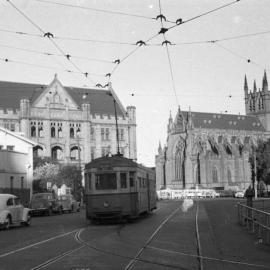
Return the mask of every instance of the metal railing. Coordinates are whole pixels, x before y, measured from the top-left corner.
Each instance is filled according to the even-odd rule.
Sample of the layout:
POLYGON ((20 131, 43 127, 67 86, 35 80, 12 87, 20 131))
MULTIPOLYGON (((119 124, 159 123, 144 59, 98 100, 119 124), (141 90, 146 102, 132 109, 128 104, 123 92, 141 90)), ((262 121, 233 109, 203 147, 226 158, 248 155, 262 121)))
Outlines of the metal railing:
POLYGON ((257 209, 248 206, 240 203, 237 204, 238 208, 238 219, 239 223, 243 226, 245 226, 254 233, 256 233, 260 242, 267 244, 270 244, 270 213, 257 209))

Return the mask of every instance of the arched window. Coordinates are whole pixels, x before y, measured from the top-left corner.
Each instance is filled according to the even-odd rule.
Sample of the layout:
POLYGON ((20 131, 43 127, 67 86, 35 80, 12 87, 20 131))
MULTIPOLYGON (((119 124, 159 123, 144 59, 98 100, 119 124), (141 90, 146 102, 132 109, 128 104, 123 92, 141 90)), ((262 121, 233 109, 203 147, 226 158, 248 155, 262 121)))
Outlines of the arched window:
POLYGON ((218 172, 216 167, 213 167, 212 172, 212 179, 213 183, 218 183, 218 172))
POLYGON ((51 127, 51 137, 54 138, 56 136, 55 127, 53 127, 55 126, 51 127))
POLYGON ((233 183, 232 178, 232 176, 230 168, 227 168, 227 179, 229 184, 232 184, 233 183))
POLYGON ((58 127, 58 137, 61 138, 62 138, 62 127, 58 127))
POLYGON ((63 159, 63 153, 62 148, 58 146, 54 146, 51 151, 51 155, 52 159, 59 160, 63 159))
POLYGON ((70 129, 70 138, 74 138, 74 128, 72 126, 70 129))
POLYGON ((79 154, 80 148, 77 146, 75 146, 71 148, 70 151, 70 159, 73 160, 79 160, 80 156, 80 152, 79 154))
POLYGON ((54 97, 53 98, 53 102, 56 103, 60 103, 60 97, 58 93, 55 93, 54 97))
POLYGON ((31 137, 36 137, 36 127, 35 126, 31 126, 31 137))
POLYGON ((43 126, 39 126, 38 129, 38 137, 44 137, 43 132, 43 126))
POLYGON ((34 147, 33 150, 33 156, 36 157, 42 157, 43 155, 43 148, 40 146, 38 145, 34 147))
POLYGON ((183 141, 179 141, 177 147, 176 145, 175 156, 175 180, 181 181, 182 179, 182 173, 183 157, 182 159, 184 144, 183 146, 183 141))

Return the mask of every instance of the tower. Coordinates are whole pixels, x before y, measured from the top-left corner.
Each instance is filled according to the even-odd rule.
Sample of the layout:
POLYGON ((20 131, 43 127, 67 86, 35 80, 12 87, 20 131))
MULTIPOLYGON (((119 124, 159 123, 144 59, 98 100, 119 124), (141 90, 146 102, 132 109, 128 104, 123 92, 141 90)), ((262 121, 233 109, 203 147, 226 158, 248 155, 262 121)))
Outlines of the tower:
POLYGON ((264 73, 262 81, 262 87, 261 91, 257 91, 257 85, 255 80, 254 79, 253 87, 253 91, 248 91, 248 85, 246 75, 245 78, 244 82, 245 104, 245 110, 247 115, 253 115, 259 118, 261 122, 266 130, 266 131, 270 132, 270 92, 268 89, 268 84, 266 71, 264 71, 264 73))

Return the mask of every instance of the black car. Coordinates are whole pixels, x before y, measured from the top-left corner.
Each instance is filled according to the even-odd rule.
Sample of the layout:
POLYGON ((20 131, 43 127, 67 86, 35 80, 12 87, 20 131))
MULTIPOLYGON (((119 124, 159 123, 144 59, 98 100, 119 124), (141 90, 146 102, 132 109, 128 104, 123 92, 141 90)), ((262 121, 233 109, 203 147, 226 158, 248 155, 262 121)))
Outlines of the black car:
POLYGON ((35 193, 37 194, 33 194, 30 204, 31 212, 32 215, 43 214, 51 215, 52 213, 56 212, 60 214, 63 212, 63 208, 60 202, 55 195, 56 194, 50 193, 35 193))

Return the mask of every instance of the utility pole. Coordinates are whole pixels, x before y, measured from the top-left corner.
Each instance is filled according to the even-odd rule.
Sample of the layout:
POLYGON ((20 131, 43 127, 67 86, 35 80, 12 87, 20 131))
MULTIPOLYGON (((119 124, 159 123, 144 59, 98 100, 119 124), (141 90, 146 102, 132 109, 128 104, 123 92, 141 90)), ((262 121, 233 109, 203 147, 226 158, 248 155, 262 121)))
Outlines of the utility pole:
POLYGON ((116 101, 111 92, 107 94, 113 98, 114 108, 115 117, 116 125, 116 131, 117 147, 117 154, 120 155, 120 152, 119 139, 118 123, 118 121, 116 107, 116 101))
POLYGON ((254 146, 253 150, 254 166, 254 187, 253 185, 255 195, 255 199, 257 199, 257 183, 258 185, 257 180, 257 169, 256 154, 256 150, 254 146))
POLYGON ((115 114, 116 126, 116 130, 117 146, 117 152, 118 156, 120 154, 119 139, 118 123, 117 113, 116 108, 116 101, 113 97, 114 105, 115 114))

